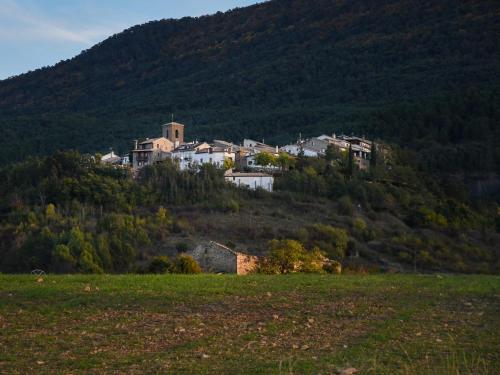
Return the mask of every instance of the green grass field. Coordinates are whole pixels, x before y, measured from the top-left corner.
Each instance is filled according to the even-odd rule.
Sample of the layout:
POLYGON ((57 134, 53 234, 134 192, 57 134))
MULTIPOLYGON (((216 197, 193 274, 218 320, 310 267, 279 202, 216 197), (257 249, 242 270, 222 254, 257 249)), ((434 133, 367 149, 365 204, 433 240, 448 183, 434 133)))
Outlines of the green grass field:
POLYGON ((44 276, 44 282, 37 282, 37 276, 0 276, 0 374, 119 373, 304 374, 335 373, 352 366, 361 373, 386 374, 500 374, 500 278, 492 276, 420 276, 398 275, 356 276, 331 276, 309 275, 236 277, 211 275, 191 276, 170 275, 160 276, 44 276))

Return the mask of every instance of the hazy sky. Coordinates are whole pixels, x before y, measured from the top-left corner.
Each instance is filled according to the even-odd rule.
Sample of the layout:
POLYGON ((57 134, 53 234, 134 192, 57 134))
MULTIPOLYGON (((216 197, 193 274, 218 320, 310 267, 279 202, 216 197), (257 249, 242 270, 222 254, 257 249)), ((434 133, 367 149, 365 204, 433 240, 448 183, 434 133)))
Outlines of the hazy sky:
POLYGON ((72 57, 109 36, 131 26, 153 20, 165 18, 179 18, 185 16, 198 16, 249 5, 263 1, 255 0, 0 0, 0 80, 18 74, 41 67, 54 64, 61 60, 72 57))

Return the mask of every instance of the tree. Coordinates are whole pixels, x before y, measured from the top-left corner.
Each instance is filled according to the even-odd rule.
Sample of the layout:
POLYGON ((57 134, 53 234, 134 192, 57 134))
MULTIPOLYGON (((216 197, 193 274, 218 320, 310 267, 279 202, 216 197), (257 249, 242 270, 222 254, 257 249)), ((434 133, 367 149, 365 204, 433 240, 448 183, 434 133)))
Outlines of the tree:
POLYGON ((326 160, 330 165, 336 160, 342 159, 342 154, 339 148, 333 144, 329 144, 327 147, 325 154, 325 158, 326 160))
POLYGON ((354 173, 354 163, 353 156, 352 145, 349 145, 348 156, 348 160, 346 172, 346 176, 350 178, 352 178, 352 177, 354 173))
POLYGON ((45 215, 46 219, 48 220, 52 220, 56 218, 57 216, 56 209, 54 204, 51 203, 46 206, 45 215))
POLYGON ((376 153, 378 152, 377 148, 377 144, 374 142, 372 142, 371 150, 370 163, 370 168, 372 173, 375 173, 377 165, 378 154, 376 153))
POLYGON ((156 220, 158 225, 163 226, 168 226, 172 224, 172 218, 170 213, 167 209, 162 206, 160 206, 157 211, 156 214, 156 220))
POLYGON ((277 160, 275 156, 267 152, 262 152, 255 155, 255 161, 258 165, 266 167, 266 166, 275 165, 277 164, 277 160))
POLYGON ((64 273, 73 272, 76 264, 76 260, 71 253, 70 249, 67 245, 59 244, 55 248, 52 254, 53 259, 52 263, 55 272, 64 273))
POLYGON ((233 169, 235 164, 233 159, 231 158, 225 158, 224 163, 224 167, 223 165, 224 170, 228 170, 233 169))
POLYGON ((281 170, 284 171, 288 170, 294 163, 294 160, 288 153, 284 152, 280 152, 278 155, 277 159, 277 163, 280 167, 281 170))

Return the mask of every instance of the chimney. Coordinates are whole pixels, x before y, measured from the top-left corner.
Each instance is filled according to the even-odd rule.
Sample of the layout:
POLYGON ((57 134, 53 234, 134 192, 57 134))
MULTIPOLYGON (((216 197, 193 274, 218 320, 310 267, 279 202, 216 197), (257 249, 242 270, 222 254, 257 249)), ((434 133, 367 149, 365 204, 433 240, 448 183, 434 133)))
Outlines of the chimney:
POLYGON ((138 148, 138 140, 134 140, 134 150, 137 150, 138 148))

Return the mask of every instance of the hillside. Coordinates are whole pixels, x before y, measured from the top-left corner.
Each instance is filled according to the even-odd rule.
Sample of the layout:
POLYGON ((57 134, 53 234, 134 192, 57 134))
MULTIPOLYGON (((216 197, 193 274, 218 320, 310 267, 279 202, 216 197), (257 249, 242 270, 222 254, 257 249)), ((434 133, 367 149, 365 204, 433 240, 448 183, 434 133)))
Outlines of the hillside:
MULTIPOLYGON (((353 130, 403 143, 417 150, 432 149, 430 155, 470 155, 454 169, 491 170, 500 161, 499 141, 500 33, 500 3, 496 1, 430 1, 388 0, 375 2, 364 0, 277 0, 206 17, 156 21, 133 27, 104 41, 70 60, 0 82, 0 163, 22 159, 31 154, 48 154, 58 149, 74 148, 84 152, 104 151, 111 146, 123 153, 128 150, 133 139, 159 134, 159 125, 175 113, 176 119, 187 124, 190 138, 221 138, 237 141, 246 136, 273 142, 289 142, 301 132, 305 135, 353 130), (474 157, 481 149, 481 160, 474 157)), ((445 159, 437 169, 451 165, 445 159)))
POLYGON ((341 262, 346 272, 413 272, 500 273, 500 209, 490 201, 469 201, 461 181, 446 179, 440 180, 414 171, 395 153, 389 164, 380 164, 367 172, 350 170, 342 160, 332 162, 322 158, 298 158, 293 169, 281 173, 275 180, 273 193, 238 188, 224 182, 223 170, 207 164, 198 171, 181 171, 170 161, 143 168, 137 179, 132 179, 129 170, 100 164, 90 157, 76 153, 57 153, 49 157, 32 159, 0 169, 0 272, 25 273, 37 268, 54 273, 113 273, 148 272, 155 256, 166 255, 174 259, 179 253, 193 250, 200 244, 216 241, 251 255, 270 255, 273 241, 296 241, 285 253, 292 253, 297 246, 305 248, 308 254, 322 253, 330 259, 341 262))
POLYGON ((354 368, 361 374, 434 374, 441 375, 464 374, 498 374, 500 363, 498 354, 499 338, 499 278, 491 276, 418 276, 414 275, 352 276, 325 276, 309 275, 236 277, 211 275, 111 276, 45 276, 40 283, 35 276, 0 275, 0 373, 78 373, 121 374, 151 373, 242 374, 342 374, 343 369, 354 368))

